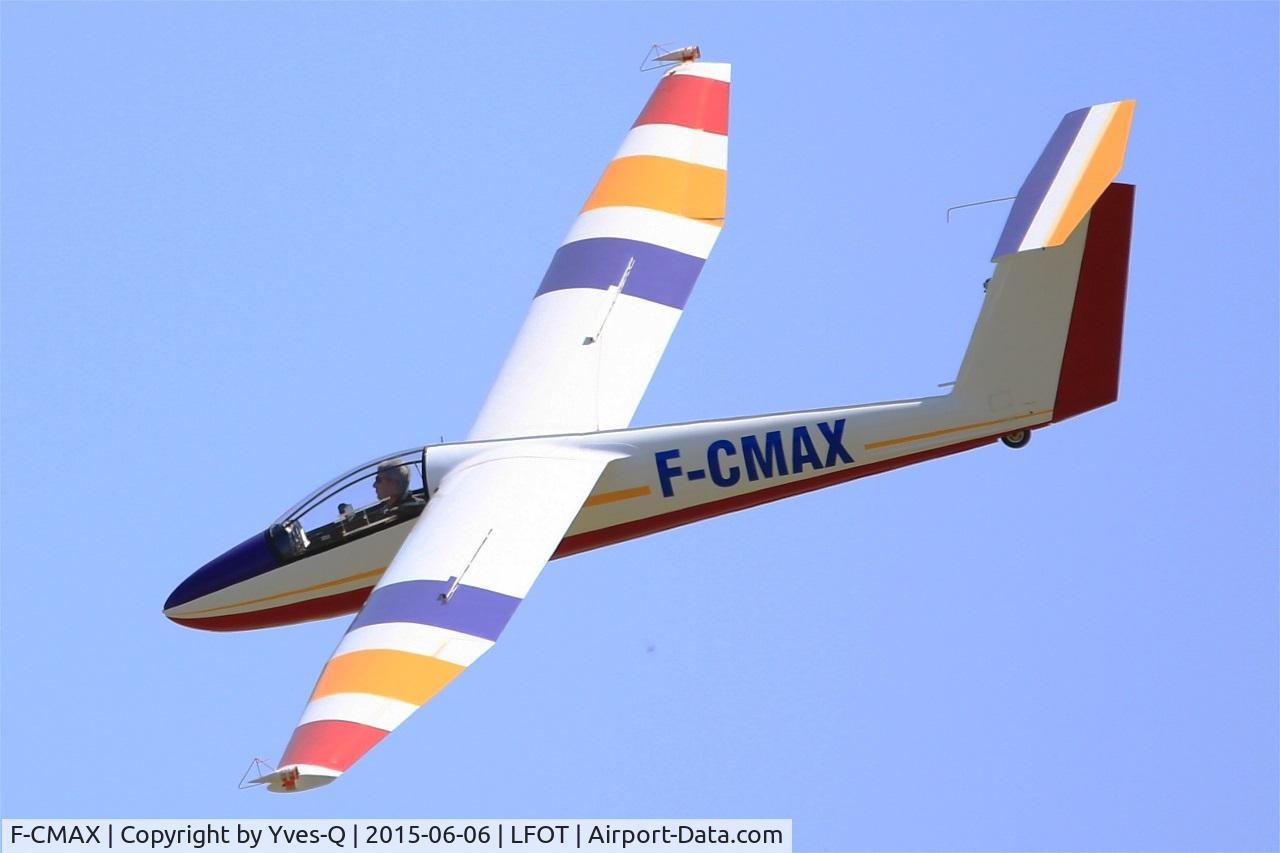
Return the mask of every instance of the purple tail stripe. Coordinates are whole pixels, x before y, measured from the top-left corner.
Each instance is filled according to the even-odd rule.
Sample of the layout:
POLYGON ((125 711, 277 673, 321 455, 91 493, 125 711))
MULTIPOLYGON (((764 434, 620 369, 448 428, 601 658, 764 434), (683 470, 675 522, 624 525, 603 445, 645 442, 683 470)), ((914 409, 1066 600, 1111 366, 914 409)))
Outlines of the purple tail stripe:
POLYGON ((349 632, 368 625, 395 622, 407 622, 440 627, 495 641, 498 637, 522 600, 486 589, 460 585, 447 604, 439 600, 440 595, 449 591, 452 581, 415 580, 391 584, 375 590, 349 628, 349 632))
POLYGON ((1019 191, 993 256, 993 261, 1002 255, 1017 251, 1078 134, 1083 123, 1091 108, 1086 108, 1066 114, 1019 191))
POLYGON ((536 295, 556 290, 575 288, 607 289, 620 281, 631 258, 635 258, 635 263, 625 285, 624 293, 683 310, 705 260, 645 242, 618 238, 590 238, 563 245, 556 253, 536 295))

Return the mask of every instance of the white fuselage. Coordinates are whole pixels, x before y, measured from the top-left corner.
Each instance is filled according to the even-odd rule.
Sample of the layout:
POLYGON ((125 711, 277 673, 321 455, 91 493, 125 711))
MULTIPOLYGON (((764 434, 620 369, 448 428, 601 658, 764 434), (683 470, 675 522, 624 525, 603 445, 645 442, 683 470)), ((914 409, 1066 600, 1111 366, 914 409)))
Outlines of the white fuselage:
MULTIPOLYGON (((567 447, 605 449, 620 456, 608 465, 566 534, 554 556, 576 553, 985 444, 1014 430, 1044 425, 1053 417, 1050 410, 1016 403, 997 412, 954 394, 912 400, 590 433, 435 445, 425 450, 427 490, 432 494, 451 471, 482 464, 498 452, 510 459, 513 446, 525 448, 530 457, 558 455, 567 447)), ((410 521, 294 562, 188 602, 168 615, 192 626, 226 630, 265 627, 357 611, 416 522, 410 521)))

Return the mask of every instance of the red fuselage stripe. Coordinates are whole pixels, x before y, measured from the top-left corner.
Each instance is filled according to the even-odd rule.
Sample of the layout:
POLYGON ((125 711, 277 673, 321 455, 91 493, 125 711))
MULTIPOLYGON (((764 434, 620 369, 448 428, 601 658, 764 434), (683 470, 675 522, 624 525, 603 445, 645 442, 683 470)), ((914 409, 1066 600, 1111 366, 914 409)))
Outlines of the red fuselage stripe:
MULTIPOLYGON (((564 538, 551 559, 583 552, 845 482, 972 449, 996 441, 997 436, 988 436, 883 461, 840 470, 670 512, 564 538)), ((359 610, 373 589, 371 585, 339 594, 251 612, 204 618, 174 618, 175 622, 189 627, 220 631, 229 631, 271 627, 349 614, 359 610)))
POLYGON ((305 600, 300 602, 258 610, 227 615, 196 618, 170 617, 174 622, 189 627, 217 631, 235 631, 271 627, 333 617, 353 613, 358 610, 368 598, 374 585, 366 586, 338 594, 305 600))
POLYGON ((993 436, 973 440, 879 462, 841 470, 796 481, 784 483, 756 491, 581 534, 566 537, 553 555, 553 559, 582 552, 770 502, 920 462, 960 452, 993 442, 997 438, 993 436))

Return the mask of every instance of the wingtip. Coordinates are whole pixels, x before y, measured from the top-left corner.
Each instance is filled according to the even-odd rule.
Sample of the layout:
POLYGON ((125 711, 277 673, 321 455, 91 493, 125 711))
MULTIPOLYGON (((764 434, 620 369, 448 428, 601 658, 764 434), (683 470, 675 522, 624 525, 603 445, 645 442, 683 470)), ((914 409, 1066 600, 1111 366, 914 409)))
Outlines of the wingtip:
POLYGON ((689 61, 676 66, 667 72, 666 76, 689 76, 700 77, 727 84, 731 83, 731 74, 732 68, 731 63, 723 62, 715 62, 689 61))
POLYGON ((269 791, 279 793, 293 793, 323 786, 329 784, 341 775, 341 771, 313 765, 292 764, 281 768, 252 780, 250 784, 265 784, 269 791))

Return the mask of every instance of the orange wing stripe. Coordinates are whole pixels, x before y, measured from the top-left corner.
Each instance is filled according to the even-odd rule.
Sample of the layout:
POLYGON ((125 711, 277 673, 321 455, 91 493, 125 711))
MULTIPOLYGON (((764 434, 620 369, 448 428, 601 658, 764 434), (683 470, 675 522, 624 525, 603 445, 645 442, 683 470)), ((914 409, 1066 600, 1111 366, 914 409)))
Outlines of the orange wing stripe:
POLYGON ((720 225, 725 215, 727 174, 724 170, 663 157, 640 155, 616 159, 609 164, 581 211, 613 206, 631 206, 658 210, 720 225))
POLYGON ((459 674, 464 667, 435 658, 396 650, 373 649, 353 652, 333 658, 325 668, 311 696, 311 700, 337 693, 355 692, 368 693, 419 705, 424 704, 459 674))

